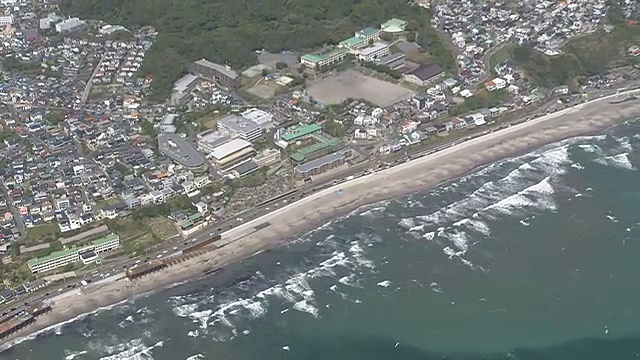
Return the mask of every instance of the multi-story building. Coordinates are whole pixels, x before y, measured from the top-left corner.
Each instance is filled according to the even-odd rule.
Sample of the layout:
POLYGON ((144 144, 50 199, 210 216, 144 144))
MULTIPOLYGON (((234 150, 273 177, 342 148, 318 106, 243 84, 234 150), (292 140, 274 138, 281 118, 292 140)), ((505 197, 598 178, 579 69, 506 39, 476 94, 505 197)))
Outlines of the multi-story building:
POLYGON ((66 19, 56 24, 55 23, 55 28, 58 33, 60 33, 71 32, 81 28, 85 25, 85 22, 76 17, 72 18, 66 19))
POLYGON ((400 52, 401 53, 390 54, 381 58, 378 59, 377 62, 382 65, 386 66, 392 69, 395 69, 400 67, 405 64, 406 55, 404 53, 400 52))
POLYGON ((386 33, 399 33, 405 31, 407 25, 407 21, 395 18, 393 18, 382 24, 381 25, 381 30, 386 33))
POLYGON ((253 121, 241 116, 233 115, 228 115, 218 121, 217 125, 219 132, 229 132, 244 140, 251 142, 261 137, 263 129, 262 127, 253 121))
POLYGON ((69 249, 53 252, 45 257, 31 259, 27 263, 28 267, 34 274, 48 271, 74 263, 81 260, 81 254, 83 254, 83 258, 96 258, 96 256, 87 256, 84 254, 93 253, 98 254, 118 248, 120 245, 120 239, 118 235, 112 233, 98 239, 93 240, 89 245, 81 248, 73 247, 69 249))
POLYGON ((351 149, 346 149, 322 157, 297 166, 294 169, 296 176, 303 178, 307 178, 311 176, 316 175, 329 170, 343 164, 351 157, 352 153, 351 149))
POLYGON ((14 20, 13 15, 9 14, 10 15, 0 15, 0 26, 4 26, 13 24, 14 20))
POLYGON ((381 30, 368 27, 359 31, 355 32, 353 37, 344 40, 339 43, 339 47, 344 48, 350 49, 350 52, 354 53, 358 49, 366 46, 370 43, 378 40, 381 30))
POLYGON ((255 151, 250 142, 240 139, 234 139, 224 144, 219 146, 212 151, 209 156, 214 166, 223 171, 229 170, 241 164, 250 160, 255 154, 255 151))
POLYGON ((263 110, 253 108, 245 111, 241 114, 244 118, 253 122, 259 126, 264 129, 271 125, 273 119, 273 115, 263 110))
POLYGON ((343 60, 349 52, 349 49, 345 48, 338 48, 324 53, 318 54, 306 54, 301 57, 301 64, 308 68, 313 69, 318 69, 322 67, 331 65, 339 62, 343 60))
POLYGON ((370 42, 374 42, 378 40, 380 35, 381 31, 380 29, 375 29, 371 27, 367 27, 355 33, 355 36, 364 39, 366 44, 370 42))
POLYGON ((240 81, 239 75, 228 66, 214 63, 204 59, 193 62, 192 71, 206 78, 216 80, 221 85, 228 88, 236 88, 240 85, 240 81))
POLYGON ((174 106, 180 106, 186 103, 190 100, 190 93, 197 84, 198 82, 198 77, 194 75, 190 74, 186 74, 174 83, 174 85, 170 99, 170 104, 174 106))
POLYGON ((376 42, 370 46, 357 50, 356 55, 360 61, 371 62, 383 57, 389 54, 389 47, 386 43, 376 42))

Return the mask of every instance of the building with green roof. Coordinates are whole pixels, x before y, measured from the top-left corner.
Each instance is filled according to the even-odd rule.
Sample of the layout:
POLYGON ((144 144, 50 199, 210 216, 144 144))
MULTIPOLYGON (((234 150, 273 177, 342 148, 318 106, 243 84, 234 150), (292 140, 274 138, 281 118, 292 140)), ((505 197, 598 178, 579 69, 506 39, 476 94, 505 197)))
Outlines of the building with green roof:
POLYGON ((37 273, 49 271, 82 260, 80 255, 84 253, 94 252, 96 255, 100 253, 118 248, 120 245, 120 239, 118 235, 112 233, 97 239, 93 240, 86 246, 79 248, 74 246, 68 249, 53 252, 45 256, 28 260, 27 264, 32 273, 37 273))
POLYGON ((381 29, 383 32, 390 33, 397 33, 405 31, 407 25, 407 21, 395 18, 393 18, 382 24, 381 25, 381 29))
POLYGON ((330 65, 341 61, 345 58, 349 51, 347 48, 337 48, 323 53, 317 54, 306 54, 301 57, 301 64, 307 67, 312 69, 316 69, 321 67, 330 65))
POLYGON ((281 135, 281 139, 287 142, 295 141, 301 139, 318 132, 322 131, 322 127, 319 125, 314 123, 312 124, 300 124, 296 126, 293 126, 287 129, 285 133, 281 135))
POLYGON ((354 36, 340 42, 339 45, 340 47, 345 48, 354 49, 362 47, 366 45, 367 43, 365 39, 361 37, 355 36, 354 36))

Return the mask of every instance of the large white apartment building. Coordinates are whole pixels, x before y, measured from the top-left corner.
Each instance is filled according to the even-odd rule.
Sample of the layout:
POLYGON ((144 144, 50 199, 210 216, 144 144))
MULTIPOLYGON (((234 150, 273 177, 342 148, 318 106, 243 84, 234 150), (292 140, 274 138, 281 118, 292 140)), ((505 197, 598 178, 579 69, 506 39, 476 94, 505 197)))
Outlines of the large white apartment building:
POLYGON ((0 15, 0 26, 4 26, 8 25, 13 24, 14 20, 14 18, 12 14, 8 14, 10 15, 0 15))
POLYGON ((81 248, 73 247, 69 249, 54 252, 46 256, 29 260, 27 264, 32 273, 39 273, 48 271, 74 263, 81 260, 81 253, 83 256, 83 262, 88 263, 84 259, 92 259, 92 261, 96 259, 98 254, 118 248, 120 245, 120 239, 118 235, 112 233, 101 238, 91 241, 90 245, 81 248), (85 253, 93 253, 94 256, 86 257, 85 253))
POLYGON ((381 58, 389 54, 389 47, 387 44, 380 42, 376 42, 370 46, 357 50, 356 54, 357 58, 361 61, 371 62, 381 58))

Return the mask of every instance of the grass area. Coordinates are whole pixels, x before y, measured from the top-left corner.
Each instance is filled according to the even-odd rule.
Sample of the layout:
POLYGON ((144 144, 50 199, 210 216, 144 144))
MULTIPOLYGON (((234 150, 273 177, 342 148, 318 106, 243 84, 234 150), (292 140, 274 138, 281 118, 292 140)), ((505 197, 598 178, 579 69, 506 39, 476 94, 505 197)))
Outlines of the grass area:
POLYGON ((101 208, 104 208, 109 206, 118 204, 120 201, 120 199, 115 197, 111 198, 110 198, 102 200, 98 202, 98 206, 101 208))
POLYGON ((151 232, 160 239, 165 239, 170 238, 179 234, 179 232, 174 224, 174 222, 167 218, 160 217, 154 218, 146 220, 146 225, 150 228, 151 232))
POLYGON ((131 256, 136 256, 144 254, 150 247, 176 235, 180 234, 179 233, 173 222, 167 218, 161 217, 154 217, 141 220, 131 220, 133 219, 111 221, 108 226, 121 237, 122 247, 122 252, 131 256))
POLYGON ((46 224, 35 226, 31 228, 27 229, 27 232, 25 240, 27 245, 32 244, 49 241, 56 240, 60 237, 61 233, 60 229, 56 223, 52 223, 50 224, 46 224))
POLYGON ((247 187, 255 187, 264 184, 267 180, 267 168, 263 168, 259 170, 240 179, 235 179, 231 181, 231 185, 236 188, 247 187))

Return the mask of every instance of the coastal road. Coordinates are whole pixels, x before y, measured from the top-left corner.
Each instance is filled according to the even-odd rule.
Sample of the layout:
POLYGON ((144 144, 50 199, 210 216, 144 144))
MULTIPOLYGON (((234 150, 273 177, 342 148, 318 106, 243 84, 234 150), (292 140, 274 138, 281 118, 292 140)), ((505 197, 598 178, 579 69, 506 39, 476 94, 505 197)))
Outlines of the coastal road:
POLYGON ((640 101, 634 100, 615 105, 606 103, 620 96, 626 96, 640 91, 633 90, 604 97, 531 120, 496 131, 490 131, 484 136, 480 136, 425 156, 315 192, 292 204, 287 205, 243 224, 223 233, 219 246, 225 245, 224 248, 190 260, 169 270, 150 275, 133 284, 122 282, 106 282, 103 286, 89 287, 82 293, 62 299, 54 305, 54 311, 31 328, 31 332, 104 306, 128 299, 134 295, 201 275, 205 268, 222 267, 231 262, 248 257, 272 246, 276 246, 293 234, 302 231, 327 218, 351 211, 360 206, 428 187, 459 176, 480 166, 521 152, 572 136, 590 134, 640 114, 640 101), (261 227, 265 222, 269 222, 271 226, 261 227), (343 188, 345 193, 336 193, 343 188))

